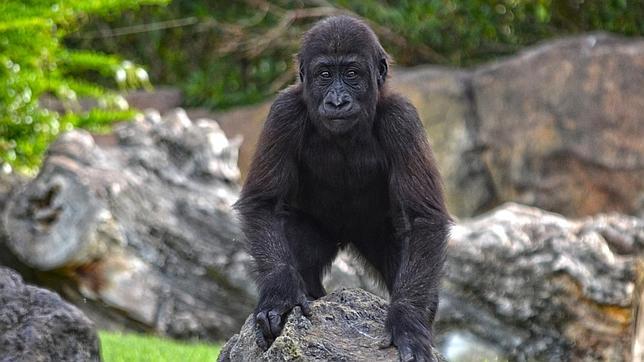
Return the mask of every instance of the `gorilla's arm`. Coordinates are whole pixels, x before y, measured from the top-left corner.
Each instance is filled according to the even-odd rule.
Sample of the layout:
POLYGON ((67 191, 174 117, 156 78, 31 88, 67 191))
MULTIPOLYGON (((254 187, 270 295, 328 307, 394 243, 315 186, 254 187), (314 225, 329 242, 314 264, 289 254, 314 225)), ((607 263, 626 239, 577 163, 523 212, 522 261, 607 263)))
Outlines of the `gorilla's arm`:
POLYGON ((255 312, 258 326, 258 342, 265 350, 279 334, 283 325, 282 317, 296 305, 300 305, 306 313, 308 307, 302 279, 295 269, 296 261, 290 249, 285 235, 282 215, 284 202, 297 185, 297 175, 296 158, 305 110, 300 101, 297 88, 290 88, 279 95, 272 106, 260 137, 251 168, 239 199, 235 206, 240 216, 249 251, 255 261, 257 281, 259 292, 259 303, 255 312))
POLYGON ((445 257, 447 240, 451 220, 445 206, 440 180, 425 133, 415 108, 404 98, 394 95, 382 97, 379 104, 377 128, 379 140, 385 150, 390 174, 390 196, 396 219, 395 224, 401 249, 401 258, 391 291, 391 302, 387 322, 387 327, 393 342, 399 349, 403 360, 414 357, 419 361, 429 357, 429 346, 432 342, 431 326, 437 309, 439 281, 445 257), (418 356, 419 350, 424 352, 425 356, 418 356))

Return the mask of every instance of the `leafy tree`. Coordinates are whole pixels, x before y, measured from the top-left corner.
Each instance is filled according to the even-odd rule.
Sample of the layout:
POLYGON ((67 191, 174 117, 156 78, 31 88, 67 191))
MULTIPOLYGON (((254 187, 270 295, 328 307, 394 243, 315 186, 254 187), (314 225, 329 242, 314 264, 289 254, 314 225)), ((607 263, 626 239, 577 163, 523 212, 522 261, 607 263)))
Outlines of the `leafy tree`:
POLYGON ((120 90, 142 86, 149 87, 147 73, 141 68, 116 56, 112 56, 89 50, 71 50, 64 45, 63 39, 93 15, 104 16, 138 8, 142 5, 163 4, 168 0, 4 0, 0 4, 0 97, 0 164, 5 172, 13 168, 25 172, 33 171, 47 146, 59 132, 77 127, 98 130, 115 121, 131 119, 134 114, 123 97, 96 82, 101 79, 112 78, 120 90), (80 100, 84 98, 94 99, 98 106, 88 110, 82 110, 80 100), (60 106, 58 111, 44 108, 42 102, 55 100, 60 106))

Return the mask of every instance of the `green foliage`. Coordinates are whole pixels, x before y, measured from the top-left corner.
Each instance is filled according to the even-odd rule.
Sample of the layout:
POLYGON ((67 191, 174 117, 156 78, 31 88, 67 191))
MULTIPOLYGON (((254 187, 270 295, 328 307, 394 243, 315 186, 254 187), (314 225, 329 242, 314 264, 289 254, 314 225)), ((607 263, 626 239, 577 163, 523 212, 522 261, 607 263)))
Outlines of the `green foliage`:
POLYGON ((552 37, 598 30, 613 32, 625 35, 640 35, 644 33, 644 6, 641 1, 631 0, 564 0, 560 1, 544 0, 437 0, 415 1, 387 1, 385 6, 381 1, 366 1, 338 0, 337 4, 379 24, 384 24, 407 40, 407 44, 389 44, 389 48, 397 55, 398 61, 404 64, 431 62, 462 66, 481 62, 497 56, 514 52, 521 47, 552 37), (418 51, 423 45, 428 45, 434 52, 418 51))
POLYGON ((123 334, 101 331, 99 334, 101 345, 101 353, 103 361, 108 362, 167 362, 184 361, 197 362, 204 361, 211 362, 215 360, 219 353, 220 346, 214 345, 208 345, 201 343, 184 343, 156 337, 132 334, 123 334))
POLYGON ((0 4, 0 82, 3 86, 0 90, 0 163, 5 171, 13 168, 25 172, 32 171, 37 166, 46 147, 59 132, 77 127, 99 130, 114 121, 131 119, 133 114, 122 97, 97 83, 98 79, 116 76, 117 84, 121 89, 144 86, 149 87, 147 73, 138 67, 117 57, 86 50, 70 50, 64 46, 63 39, 93 15, 107 16, 126 10, 136 9, 142 5, 161 4, 168 0, 3 0, 0 4), (99 109, 82 112, 78 101, 86 97, 98 100, 99 109), (43 96, 58 100, 63 109, 59 112, 41 107, 43 96))
POLYGON ((220 108, 256 102, 295 80, 292 57, 297 48, 297 40, 311 23, 327 15, 342 13, 358 15, 368 20, 398 64, 407 65, 430 63, 458 66, 467 66, 512 53, 522 47, 551 37, 600 30, 626 35, 642 35, 644 31, 644 2, 633 0, 396 0, 385 1, 367 0, 294 1, 284 0, 249 0, 232 2, 227 0, 175 0, 164 8, 158 8, 93 22, 69 42, 75 46, 122 52, 128 57, 149 66, 151 77, 155 82, 181 86, 186 95, 188 104, 220 108), (133 29, 130 24, 149 24, 133 29))

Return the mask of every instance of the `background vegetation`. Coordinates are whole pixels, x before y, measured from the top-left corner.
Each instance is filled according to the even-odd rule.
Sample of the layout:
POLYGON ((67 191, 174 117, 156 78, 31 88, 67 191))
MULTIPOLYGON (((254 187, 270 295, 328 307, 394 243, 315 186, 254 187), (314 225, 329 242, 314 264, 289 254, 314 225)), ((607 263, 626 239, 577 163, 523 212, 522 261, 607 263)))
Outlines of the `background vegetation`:
POLYGON ((644 34, 644 2, 633 0, 423 0, 416 1, 314 0, 253 0, 235 1, 225 0, 5 0, 0 3, 0 107, 0 156, 4 170, 34 171, 47 144, 61 131, 77 127, 102 130, 114 121, 132 119, 133 112, 118 92, 135 87, 150 87, 148 82, 177 86, 184 92, 187 106, 204 106, 218 109, 260 101, 294 80, 292 54, 296 51, 298 38, 311 23, 329 15, 345 13, 363 17, 372 25, 384 44, 399 64, 408 66, 427 63, 455 66, 466 66, 511 53, 524 46, 555 36, 600 30, 631 36, 644 34), (87 111, 81 107, 83 97, 91 97, 97 107, 87 111), (42 100, 53 100, 47 109, 42 106, 42 100), (147 73, 134 64, 146 66, 147 73))
POLYGON ((158 83, 178 85, 185 92, 188 104, 221 108, 259 101, 294 80, 292 56, 296 51, 300 35, 314 22, 325 16, 341 13, 357 15, 368 20, 398 64, 407 66, 428 63, 458 66, 466 66, 511 53, 524 46, 555 36, 600 30, 627 35, 641 35, 644 31, 644 2, 632 0, 432 0, 407 1, 341 0, 302 0, 298 1, 276 0, 215 1, 211 0, 174 0, 166 7, 148 8, 144 11, 131 11, 104 19, 97 19, 69 40, 74 47, 99 49, 120 54, 148 66, 152 79, 158 83))
POLYGON ((73 0, 58 1, 36 0, 5 0, 0 3, 0 153, 3 170, 10 171, 12 165, 22 171, 32 170, 38 163, 48 143, 62 131, 78 127, 99 129, 116 120, 128 120, 134 115, 121 95, 104 87, 96 81, 100 78, 116 79, 115 84, 124 89, 148 84, 145 71, 129 62, 122 61, 120 57, 102 54, 90 49, 74 50, 64 46, 63 41, 69 33, 77 30, 90 16, 115 14, 128 10, 138 9, 140 5, 165 3, 165 0, 73 0), (96 101, 96 107, 88 111, 82 110, 79 105, 80 97, 90 97, 96 101), (49 109, 42 106, 41 102, 55 99, 54 106, 49 109))

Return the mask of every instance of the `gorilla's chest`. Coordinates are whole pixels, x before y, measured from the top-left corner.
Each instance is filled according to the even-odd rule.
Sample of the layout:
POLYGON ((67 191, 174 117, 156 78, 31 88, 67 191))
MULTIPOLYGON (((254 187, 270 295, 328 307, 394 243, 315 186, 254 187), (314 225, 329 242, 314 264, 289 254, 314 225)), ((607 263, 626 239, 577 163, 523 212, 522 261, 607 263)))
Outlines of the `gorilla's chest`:
POLYGON ((299 169, 298 206, 310 214, 315 216, 324 224, 340 225, 348 221, 365 223, 380 222, 388 212, 389 199, 388 192, 388 179, 382 150, 376 142, 358 144, 351 148, 328 147, 312 144, 303 152, 299 169))
POLYGON ((351 144, 352 145, 336 146, 312 141, 303 153, 299 169, 300 175, 299 179, 305 183, 342 193, 347 192, 353 193, 370 190, 378 184, 386 181, 384 166, 384 156, 379 145, 374 141, 351 144))

